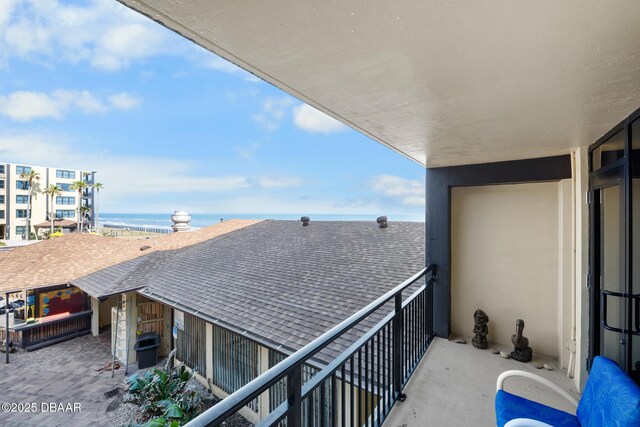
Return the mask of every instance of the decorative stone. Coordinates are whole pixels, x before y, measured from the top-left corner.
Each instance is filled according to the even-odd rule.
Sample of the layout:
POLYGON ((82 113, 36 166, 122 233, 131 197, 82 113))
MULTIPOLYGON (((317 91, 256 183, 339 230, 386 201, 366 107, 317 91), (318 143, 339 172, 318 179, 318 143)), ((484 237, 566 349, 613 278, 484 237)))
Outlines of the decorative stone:
POLYGON ((543 367, 543 365, 538 362, 532 362, 532 366, 537 369, 542 369, 543 367))
POLYGON ((545 363, 544 366, 545 369, 550 371, 554 370, 554 367, 552 365, 548 364, 545 363))
POLYGON ((454 341, 454 343, 461 344, 465 344, 467 343, 465 339, 461 338, 456 338, 454 341))
POLYGON ((528 338, 523 336, 523 331, 525 324, 521 318, 516 321, 516 334, 512 335, 512 342, 514 346, 514 350, 510 353, 512 358, 521 362, 530 362, 532 359, 532 349, 529 345, 528 338))
POLYGON ((501 357, 505 359, 509 359, 511 357, 509 353, 508 352, 500 351, 499 353, 501 357))
POLYGON ((493 347, 489 349, 490 352, 494 354, 499 354, 500 352, 499 350, 494 347, 493 347))
POLYGON ((487 323, 489 322, 489 318, 487 314, 481 309, 477 309, 474 314, 474 326, 473 331, 475 335, 472 340, 472 345, 479 349, 488 349, 488 343, 487 339, 488 329, 487 323))

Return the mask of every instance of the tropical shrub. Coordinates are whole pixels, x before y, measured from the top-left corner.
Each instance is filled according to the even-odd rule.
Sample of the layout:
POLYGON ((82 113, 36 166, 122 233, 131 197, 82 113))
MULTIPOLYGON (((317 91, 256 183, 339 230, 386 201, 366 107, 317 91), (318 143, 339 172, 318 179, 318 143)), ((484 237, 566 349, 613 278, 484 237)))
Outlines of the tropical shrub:
POLYGON ((128 390, 125 396, 125 401, 137 404, 145 419, 152 419, 143 426, 181 426, 196 417, 202 408, 202 401, 200 395, 194 391, 185 391, 185 387, 192 374, 187 370, 183 364, 176 368, 163 369, 153 368, 147 370, 141 375, 135 374, 128 378, 128 390))

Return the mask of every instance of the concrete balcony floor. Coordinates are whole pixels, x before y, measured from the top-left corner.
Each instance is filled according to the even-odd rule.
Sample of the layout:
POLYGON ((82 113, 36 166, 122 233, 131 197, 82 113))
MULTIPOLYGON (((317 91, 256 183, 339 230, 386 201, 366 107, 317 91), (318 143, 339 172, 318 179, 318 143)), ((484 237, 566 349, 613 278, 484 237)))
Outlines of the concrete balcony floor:
MULTIPOLYGON (((405 401, 396 403, 385 423, 385 427, 474 426, 495 426, 494 398, 496 390, 496 381, 499 374, 507 370, 517 369, 532 372, 548 379, 566 390, 579 399, 579 394, 571 379, 566 377, 566 371, 557 369, 556 363, 551 359, 534 356, 534 361, 550 364, 556 368, 551 372, 544 369, 535 369, 531 363, 523 363, 509 359, 505 359, 486 350, 479 350, 473 347, 467 337, 467 344, 459 344, 436 337, 404 390, 407 397, 405 401)), ((554 392, 539 384, 522 378, 510 378, 505 383, 505 390, 550 406, 575 414, 573 405, 554 392)), ((496 345, 495 348, 505 351, 512 349, 496 345)))

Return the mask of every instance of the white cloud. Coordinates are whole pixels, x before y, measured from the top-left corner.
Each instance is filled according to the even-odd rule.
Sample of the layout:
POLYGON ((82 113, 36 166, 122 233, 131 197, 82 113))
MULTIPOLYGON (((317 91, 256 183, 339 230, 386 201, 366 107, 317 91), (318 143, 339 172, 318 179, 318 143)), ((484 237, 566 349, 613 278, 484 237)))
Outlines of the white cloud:
POLYGON ((256 143, 252 143, 247 146, 241 147, 240 146, 234 147, 234 150, 239 157, 245 160, 250 160, 254 158, 256 154, 260 147, 260 144, 256 143))
POLYGON ((0 114, 5 115, 14 120, 21 121, 27 121, 36 118, 62 118, 62 106, 60 102, 47 94, 43 93, 24 91, 19 91, 6 96, 0 96, 0 114))
POLYGON ((424 196, 420 197, 421 196, 407 196, 409 197, 404 197, 402 200, 403 204, 413 206, 425 206, 426 201, 424 196))
POLYGON ((151 201, 177 200, 182 194, 186 199, 194 198, 189 194, 196 194, 195 200, 220 202, 221 198, 245 197, 244 191, 259 191, 266 194, 267 190, 297 186, 303 182, 300 178, 289 176, 245 176, 240 174, 212 176, 197 175, 199 164, 195 161, 174 159, 160 156, 131 156, 100 152, 82 152, 69 140, 51 135, 35 134, 20 134, 0 133, 0 157, 3 161, 66 168, 75 168, 98 171, 97 178, 105 187, 101 192, 102 210, 123 211, 134 211, 141 208, 137 204, 146 197, 151 201))
POLYGON ((303 184, 303 180, 298 177, 287 177, 269 176, 267 177, 259 177, 258 183, 261 187, 268 188, 282 188, 299 186, 303 184))
POLYGON ((173 53, 170 45, 168 48, 162 45, 167 41, 166 35, 154 28, 149 27, 147 23, 130 23, 123 25, 115 26, 106 30, 96 42, 96 45, 91 62, 95 67, 107 70, 116 70, 128 66, 131 62, 157 55, 173 53))
POLYGON ((38 165, 77 168, 99 171, 99 179, 105 186, 105 191, 112 189, 119 195, 161 193, 218 192, 250 187, 250 179, 242 176, 197 176, 190 173, 194 168, 194 163, 190 161, 175 160, 170 158, 147 156, 130 156, 106 153, 78 153, 69 141, 61 140, 40 134, 6 135, 0 134, 0 157, 10 162, 24 162, 38 165), (25 152, 24 147, 30 147, 25 152))
POLYGON ((9 19, 14 9, 17 4, 17 0, 3 0, 0 4, 0 27, 2 27, 9 19))
POLYGON ((76 64, 84 62, 96 68, 108 71, 120 70, 152 57, 164 55, 178 56, 193 64, 217 71, 235 75, 249 82, 262 82, 257 77, 227 61, 179 36, 161 25, 115 1, 103 0, 87 0, 73 3, 60 0, 0 0, 0 67, 7 64, 10 59, 17 58, 49 66, 60 63, 76 64))
POLYGON ((352 214, 369 214, 380 211, 380 207, 375 205, 341 206, 335 203, 333 198, 325 196, 306 198, 294 198, 287 194, 266 194, 262 193, 254 195, 237 194, 220 202, 213 200, 202 200, 195 209, 202 212, 240 213, 253 214, 258 213, 275 215, 284 213, 301 215, 311 215, 311 221, 315 221, 313 214, 347 215, 352 214))
POLYGON ((207 50, 202 49, 204 54, 208 57, 202 62, 202 66, 206 68, 230 74, 246 72, 246 71, 232 63, 220 57, 210 54, 207 50))
POLYGON ((52 94, 53 98, 59 101, 62 109, 66 110, 74 107, 87 114, 99 114, 107 112, 107 106, 100 100, 90 92, 88 91, 55 90, 52 94))
POLYGON ((62 3, 58 0, 26 0, 19 2, 2 0, 0 7, 0 64, 13 57, 40 62, 49 62, 54 63, 62 61, 74 63, 85 61, 95 67, 107 70, 114 70, 126 67, 132 63, 155 55, 168 54, 183 54, 190 50, 188 43, 178 44, 179 39, 166 29, 137 13, 114 1, 92 0, 79 5, 62 3))
POLYGON ((128 110, 132 109, 136 107, 140 104, 141 100, 127 93, 119 93, 109 96, 108 98, 111 104, 115 107, 121 110, 128 110))
POLYGON ((345 125, 333 118, 307 104, 303 104, 293 108, 294 123, 301 129, 309 132, 320 133, 327 133, 340 132, 346 129, 345 125))
MULTIPOLYGON (((86 114, 104 114, 110 109, 107 103, 88 91, 65 90, 59 89, 50 93, 26 91, 17 91, 4 96, 0 94, 0 115, 4 115, 16 121, 28 121, 40 118, 48 118, 61 119, 68 112, 74 109, 86 114)), ((136 98, 126 93, 118 93, 108 98, 110 104, 117 109, 125 110, 135 107, 140 101, 136 98)))
POLYGON ((280 128, 281 125, 287 116, 289 107, 294 103, 293 99, 287 96, 277 98, 269 97, 264 100, 261 112, 252 115, 252 120, 269 132, 272 132, 280 128))
POLYGON ((376 176, 369 181, 369 185, 372 191, 383 196, 399 199, 401 204, 413 206, 425 206, 425 186, 423 182, 416 180, 411 180, 391 175, 383 174, 376 176))
POLYGON ((246 81, 254 83, 262 83, 262 80, 249 72, 227 60, 212 53, 202 48, 200 48, 201 53, 204 58, 201 62, 201 66, 205 68, 229 74, 233 74, 241 76, 246 81))

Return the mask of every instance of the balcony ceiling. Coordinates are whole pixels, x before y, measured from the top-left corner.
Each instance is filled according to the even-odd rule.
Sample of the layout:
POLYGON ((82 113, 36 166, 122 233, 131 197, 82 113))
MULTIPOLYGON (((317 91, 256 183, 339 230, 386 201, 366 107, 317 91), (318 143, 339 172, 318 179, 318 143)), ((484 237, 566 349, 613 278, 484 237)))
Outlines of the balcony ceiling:
POLYGON ((419 162, 431 167, 547 156, 569 152, 572 147, 590 144, 640 105, 640 4, 637 0, 497 1, 353 1, 119 0, 133 8, 361 132, 419 162))

